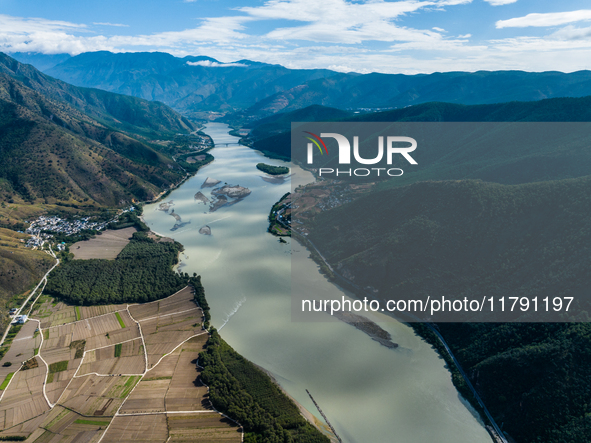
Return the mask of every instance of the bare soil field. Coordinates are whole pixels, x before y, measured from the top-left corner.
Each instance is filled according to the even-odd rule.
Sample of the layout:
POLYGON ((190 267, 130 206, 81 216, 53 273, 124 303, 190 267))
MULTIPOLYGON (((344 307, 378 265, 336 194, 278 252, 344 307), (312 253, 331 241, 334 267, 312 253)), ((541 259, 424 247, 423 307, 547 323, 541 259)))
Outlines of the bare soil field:
POLYGON ((208 398, 207 388, 197 380, 200 373, 196 365, 198 355, 207 340, 207 333, 190 339, 172 353, 164 358, 153 370, 148 371, 137 387, 125 402, 120 412, 124 414, 137 413, 147 413, 169 411, 196 411, 211 410, 208 398))
POLYGON ((109 374, 123 374, 128 375, 132 374, 143 375, 145 368, 145 360, 142 341, 138 338, 124 343, 109 346, 86 352, 82 363, 78 372, 78 376, 91 373, 97 373, 102 375, 109 374))
POLYGON ((85 416, 91 416, 112 417, 138 381, 140 376, 125 377, 113 376, 104 377, 93 375, 74 378, 66 390, 60 402, 65 407, 85 416))
POLYGON ((70 252, 74 254, 74 259, 115 259, 117 256, 129 242, 134 232, 138 231, 133 227, 117 230, 106 230, 92 239, 75 243, 70 248, 70 252))
POLYGON ((13 340, 10 348, 0 361, 0 384, 3 382, 8 374, 16 372, 20 367, 23 362, 33 357, 34 355, 34 349, 39 347, 41 342, 41 338, 39 333, 35 333, 38 323, 34 321, 30 321, 24 324, 13 340), (12 365, 5 368, 4 364, 8 363, 9 361, 12 365))
POLYGON ((121 414, 142 413, 162 412, 166 411, 165 406, 165 398, 172 378, 164 378, 159 380, 141 381, 131 395, 128 397, 120 411, 121 414))
POLYGON ((110 418, 96 417, 85 417, 56 405, 54 409, 44 416, 39 428, 31 436, 28 440, 38 443, 63 442, 61 441, 74 442, 92 442, 97 440, 104 431, 110 422, 110 418))
POLYGON ((75 307, 66 305, 61 302, 56 302, 52 299, 44 296, 41 296, 33 311, 31 316, 40 320, 41 322, 41 328, 46 328, 66 324, 77 320, 76 315, 75 307))
POLYGON ((144 304, 130 305, 129 310, 131 314, 136 321, 142 321, 152 317, 161 316, 168 314, 189 310, 197 306, 194 300, 193 290, 189 287, 185 287, 184 289, 164 299, 144 304))
POLYGON ((239 441, 242 435, 236 424, 211 409, 207 389, 198 379, 200 373, 196 364, 199 352, 204 348, 208 335, 202 328, 203 313, 194 301, 193 290, 186 288, 165 299, 142 305, 119 305, 84 307, 68 306, 43 296, 34 307, 32 318, 16 335, 10 348, 0 363, 10 361, 13 365, 0 368, 0 377, 9 379, 0 392, 0 436, 29 436, 27 441, 39 443, 76 442, 96 443, 102 438, 102 442, 134 442, 199 441, 222 442, 239 441), (22 363, 29 360, 28 369, 21 369, 22 363))
POLYGON ((207 389, 198 379, 200 372, 196 365, 199 353, 204 347, 207 338, 207 334, 193 338, 186 342, 183 346, 174 371, 170 385, 165 398, 166 411, 195 411, 211 409, 208 398, 208 393, 207 389))
POLYGON ((24 422, 41 414, 50 409, 43 395, 42 389, 45 378, 45 367, 37 368, 24 371, 19 371, 15 373, 11 382, 3 396, 0 405, 0 429, 3 430, 24 422))
POLYGON ((167 442, 206 442, 210 443, 223 442, 242 442, 242 435, 240 430, 234 422, 215 412, 210 413, 188 414, 168 414, 167 419, 170 439, 167 442))
POLYGON ((15 436, 26 437, 37 431, 38 429, 46 418, 52 411, 49 411, 45 413, 25 422, 18 424, 12 427, 0 432, 0 437, 15 436))
POLYGON ((125 310, 128 305, 122 304, 118 305, 110 305, 88 306, 83 306, 77 307, 81 315, 81 319, 86 319, 102 315, 113 312, 125 310))
POLYGON ((131 416, 119 416, 114 418, 112 424, 109 428, 104 437, 101 443, 122 443, 153 442, 164 443, 168 438, 168 433, 166 417, 163 413, 159 415, 131 416))

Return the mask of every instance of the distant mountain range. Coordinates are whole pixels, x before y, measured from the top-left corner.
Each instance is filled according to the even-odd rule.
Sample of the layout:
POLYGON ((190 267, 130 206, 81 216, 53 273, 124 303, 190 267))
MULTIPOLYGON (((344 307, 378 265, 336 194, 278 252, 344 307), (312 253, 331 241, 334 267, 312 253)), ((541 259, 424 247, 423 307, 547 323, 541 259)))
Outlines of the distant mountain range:
MULTIPOLYGON (((463 105, 444 103, 429 103, 391 111, 357 114, 319 106, 313 106, 295 111, 279 114, 251 123, 249 137, 252 147, 272 157, 291 158, 291 122, 323 121, 370 122, 591 122, 591 97, 577 98, 561 98, 542 100, 534 102, 518 102, 484 105, 463 105)), ((422 179, 446 179, 477 178, 505 183, 514 183, 584 176, 591 170, 591 150, 573 150, 569 148, 573 134, 567 131, 559 133, 555 131, 550 135, 562 134, 562 142, 552 148, 545 144, 542 149, 537 141, 542 133, 535 133, 526 140, 508 140, 506 152, 494 151, 485 148, 478 151, 478 145, 471 145, 465 149, 458 149, 461 144, 462 134, 455 135, 442 132, 438 148, 415 153, 423 166, 418 174, 410 173, 392 183, 405 184, 422 179), (541 171, 548 174, 542 178, 541 171)), ((487 139, 483 137, 481 145, 487 147, 487 139)), ((331 161, 330 155, 325 161, 331 161)))
POLYGON ((579 97, 591 95, 591 71, 582 71, 569 74, 554 72, 535 73, 518 71, 480 71, 475 73, 457 72, 437 73, 426 75, 379 74, 375 73, 364 75, 338 74, 328 78, 309 81, 297 87, 266 98, 247 110, 245 114, 260 114, 294 110, 313 104, 317 104, 344 109, 377 108, 402 108, 423 103, 436 101, 469 105, 498 103, 514 101, 531 101, 557 97, 579 97))
POLYGON ((189 57, 179 58, 163 53, 124 53, 96 52, 82 54, 71 58, 46 71, 50 75, 78 86, 98 88, 109 91, 163 102, 186 115, 190 115, 200 111, 231 111, 244 109, 267 97, 314 79, 334 75, 334 72, 327 70, 294 70, 280 66, 242 60, 226 65, 208 57, 189 57))
MULTIPOLYGON (((202 113, 211 111, 234 112, 243 120, 253 120, 277 113, 291 111, 315 104, 342 109, 392 109, 436 101, 463 104, 488 104, 515 101, 532 101, 556 97, 581 97, 591 95, 591 70, 571 73, 506 71, 452 72, 414 75, 341 73, 324 69, 289 69, 282 66, 243 60, 226 64, 205 56, 180 58, 164 53, 115 53, 103 52, 84 53, 74 57, 64 57, 64 61, 44 70, 47 74, 78 86, 96 88, 165 103, 185 115, 203 117, 202 113)), ((59 60, 32 54, 17 54, 24 60, 46 67, 59 60)))
POLYGON ((26 53, 18 52, 16 53, 11 53, 10 56, 21 63, 26 64, 30 64, 40 71, 44 71, 51 68, 64 61, 72 57, 68 54, 53 54, 31 53, 26 53))
POLYGON ((5 55, 0 53, 0 199, 10 202, 83 202, 117 206, 136 200, 149 200, 185 177, 185 171, 163 152, 161 146, 150 142, 149 134, 164 137, 196 130, 193 124, 163 104, 92 89, 78 88, 47 76, 28 65, 24 65, 5 55))

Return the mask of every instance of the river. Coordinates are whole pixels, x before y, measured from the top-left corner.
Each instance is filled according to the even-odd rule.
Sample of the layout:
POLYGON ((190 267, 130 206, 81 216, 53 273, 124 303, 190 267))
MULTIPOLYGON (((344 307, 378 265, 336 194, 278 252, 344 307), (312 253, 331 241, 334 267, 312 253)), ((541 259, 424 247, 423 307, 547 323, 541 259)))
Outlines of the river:
MULTIPOLYGON (((273 183, 263 180, 264 174, 254 167, 259 162, 280 166, 291 166, 283 162, 263 157, 259 152, 243 146, 221 146, 210 151, 215 159, 163 200, 170 203, 176 217, 158 209, 159 203, 145 206, 145 221, 155 233, 174 238, 186 247, 181 259, 180 269, 184 272, 200 274, 211 310, 212 324, 220 330, 223 338, 240 354, 269 371, 288 393, 314 415, 322 419, 304 389, 309 390, 345 443, 490 443, 491 439, 475 412, 458 393, 451 381, 451 375, 436 352, 407 325, 393 321, 379 323, 401 347, 392 350, 382 346, 354 327, 341 322, 300 323, 291 321, 291 255, 307 258, 308 252, 295 241, 283 244, 266 232, 268 211, 280 197, 291 189, 291 182, 273 183), (209 206, 193 197, 199 190, 209 199, 211 188, 201 188, 207 176, 225 183, 249 188, 252 193, 241 201, 209 213, 209 206), (199 234, 199 229, 207 224, 212 235, 199 234)), ((314 262, 308 258, 305 266, 297 266, 297 272, 304 272, 306 285, 298 290, 323 294, 327 298, 341 298, 342 291, 323 277, 314 262)), ((229 135, 227 124, 209 123, 204 130, 217 145, 236 142, 237 138, 229 135)), ((291 180, 304 184, 314 180, 310 173, 293 167, 291 180)))

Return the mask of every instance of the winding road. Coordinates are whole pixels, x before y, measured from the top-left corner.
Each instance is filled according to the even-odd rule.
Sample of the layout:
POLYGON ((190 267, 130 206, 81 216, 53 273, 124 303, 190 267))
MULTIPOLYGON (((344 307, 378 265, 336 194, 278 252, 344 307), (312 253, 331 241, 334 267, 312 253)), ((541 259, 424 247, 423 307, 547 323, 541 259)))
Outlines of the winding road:
MULTIPOLYGON (((50 246, 49 248, 49 254, 53 256, 56 260, 56 262, 52 268, 50 268, 27 298, 17 310, 14 316, 20 315, 22 310, 37 291, 42 284, 43 288, 38 292, 36 300, 40 295, 45 287, 47 280, 48 275, 59 265, 60 261, 56 256, 50 246)), ((9 323, 1 340, 0 341, 0 347, 3 344, 13 324, 9 323)))

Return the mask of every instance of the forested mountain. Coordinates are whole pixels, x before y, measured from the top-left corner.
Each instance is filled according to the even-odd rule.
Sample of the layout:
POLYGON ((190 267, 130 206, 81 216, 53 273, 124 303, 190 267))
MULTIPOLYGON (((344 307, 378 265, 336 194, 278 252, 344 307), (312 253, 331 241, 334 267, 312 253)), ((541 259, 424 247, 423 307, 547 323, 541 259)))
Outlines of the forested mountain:
MULTIPOLYGON (((428 181, 369 194, 347 205, 318 214, 311 225, 309 236, 334 268, 351 277, 360 287, 371 286, 379 290, 378 297, 402 299, 428 295, 456 299, 490 296, 564 296, 587 297, 589 279, 591 234, 591 177, 517 185, 503 185, 478 181, 428 181)), ((548 442, 590 442, 591 386, 591 328, 589 324, 442 324, 438 326, 497 420, 519 443, 548 442)))
POLYGON ((64 103, 49 99, 7 74, 0 72, 0 200, 11 202, 21 202, 91 201, 110 206, 118 206, 134 199, 141 200, 149 199, 181 180, 185 174, 173 161, 146 144, 122 132, 114 130, 64 103))
POLYGON ((187 115, 197 111, 223 111, 247 108, 262 99, 276 93, 296 86, 309 80, 334 75, 333 71, 321 69, 313 70, 293 70, 277 65, 273 65, 244 60, 240 60, 226 66, 212 58, 191 56, 179 58, 163 53, 114 53, 103 52, 85 53, 71 58, 47 71, 48 74, 78 86, 91 87, 152 100, 159 100, 187 115))
POLYGON ((344 109, 371 108, 401 108, 422 103, 437 101, 469 105, 499 103, 514 101, 532 101, 555 97, 581 97, 591 95, 591 71, 581 71, 569 74, 558 72, 544 72, 538 73, 518 71, 480 71, 475 73, 453 72, 412 75, 374 73, 363 75, 340 74, 327 78, 312 80, 289 90, 278 93, 263 100, 246 110, 245 114, 262 115, 283 111, 290 111, 313 104, 317 104, 344 109))
MULTIPOLYGON (((591 149, 574 150, 569 147, 576 141, 567 125, 540 125, 526 138, 506 140, 504 149, 489 150, 490 139, 484 126, 480 129, 485 136, 475 144, 463 146, 462 140, 474 140, 472 133, 461 133, 461 126, 433 129, 438 142, 426 149, 417 149, 415 154, 421 166, 415 174, 412 169, 405 170, 405 176, 397 179, 396 184, 404 184, 423 179, 477 178, 505 183, 517 183, 582 176, 587 174, 591 167, 591 149), (550 137, 561 142, 553 146, 544 142, 550 137)), ((323 113, 312 107, 288 113, 272 116, 273 123, 269 124, 266 119, 251 123, 253 129, 249 137, 253 142, 253 147, 270 155, 285 158, 291 158, 291 135, 288 124, 292 121, 402 122, 591 122, 591 97, 576 98, 561 98, 542 100, 534 102, 518 102, 484 105, 462 105, 447 103, 428 103, 390 111, 353 114, 341 119, 336 113, 328 113, 329 108, 323 113)))
MULTIPOLYGON (((350 116, 340 121, 457 122, 546 122, 533 128, 528 137, 491 145, 485 125, 471 125, 481 131, 476 143, 463 145, 461 126, 440 127, 438 142, 412 153, 420 166, 415 174, 405 168, 405 176, 381 184, 355 201, 320 213, 311 220, 309 236, 335 270, 353 279, 359 287, 373 286, 383 299, 431 295, 452 298, 492 296, 586 296, 588 291, 591 199, 591 144, 589 126, 575 132, 576 122, 591 122, 591 97, 480 105, 429 103, 391 111, 350 116)), ((590 400, 591 326, 587 323, 578 324, 466 323, 440 323, 439 328, 499 424, 519 443, 580 443, 591 441, 590 400)), ((289 156, 290 132, 269 136, 254 142, 254 147, 289 156)), ((265 120, 251 126, 265 129, 265 120)))
POLYGON ((288 131, 290 131, 292 122, 323 121, 330 121, 348 119, 355 115, 353 112, 317 105, 312 105, 305 108, 285 113, 278 113, 245 125, 244 128, 250 128, 249 138, 255 140, 288 131))
POLYGON ((4 73, 21 82, 26 86, 53 100, 66 102, 73 107, 96 119, 113 127, 138 133, 146 133, 156 135, 163 132, 169 132, 174 133, 191 131, 196 129, 192 123, 165 105, 160 103, 108 92, 97 89, 80 88, 56 79, 42 73, 30 65, 21 64, 14 59, 0 52, 0 73, 4 73))

